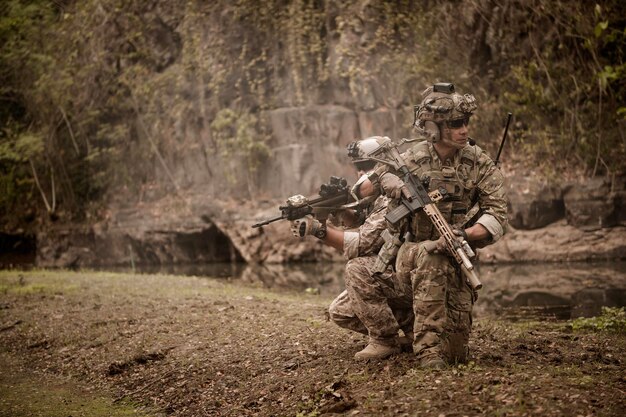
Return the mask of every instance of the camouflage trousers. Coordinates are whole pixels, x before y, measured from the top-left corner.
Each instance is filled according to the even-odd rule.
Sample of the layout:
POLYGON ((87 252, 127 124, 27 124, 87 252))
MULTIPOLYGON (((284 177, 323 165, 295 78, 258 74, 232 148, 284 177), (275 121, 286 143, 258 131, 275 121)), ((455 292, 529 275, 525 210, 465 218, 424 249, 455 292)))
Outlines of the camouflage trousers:
POLYGON ((413 323, 412 298, 410 282, 400 282, 390 267, 382 274, 372 275, 372 270, 377 256, 369 256, 351 259, 346 266, 344 279, 346 288, 331 304, 329 308, 329 313, 331 320, 341 327, 368 335, 371 341, 386 345, 395 344, 399 329, 406 333, 412 331, 413 323))
POLYGON ((435 356, 439 357, 451 363, 467 361, 469 351, 468 344, 472 321, 473 294, 459 269, 455 267, 451 258, 444 255, 427 252, 421 244, 414 244, 413 256, 414 268, 410 273, 413 295, 413 307, 415 316, 413 349, 418 358, 428 360, 435 356))

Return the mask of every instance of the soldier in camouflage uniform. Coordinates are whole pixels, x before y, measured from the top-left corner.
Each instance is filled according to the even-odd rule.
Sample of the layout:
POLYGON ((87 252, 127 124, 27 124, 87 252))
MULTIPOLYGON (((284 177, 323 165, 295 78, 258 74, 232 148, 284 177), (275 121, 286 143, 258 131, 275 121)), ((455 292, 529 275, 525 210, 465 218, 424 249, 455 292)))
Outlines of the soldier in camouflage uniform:
MULTIPOLYGON (((413 319, 410 277, 406 274, 403 281, 398 280, 391 267, 387 268, 383 273, 374 276, 372 270, 377 254, 383 243, 381 233, 386 229, 387 225, 384 217, 388 201, 387 197, 381 195, 370 205, 367 217, 357 229, 344 230, 328 225, 326 236, 322 238, 325 243, 343 252, 348 260, 344 276, 346 289, 329 306, 329 316, 337 325, 369 336, 369 343, 363 350, 355 354, 355 358, 361 360, 385 358, 401 351, 401 344, 410 345, 413 336, 405 337, 412 331, 413 319), (407 334, 399 336, 400 328, 407 334)), ((361 177, 353 189, 354 198, 358 200, 363 197, 359 191, 362 181, 367 179, 366 173, 375 166, 375 162, 364 158, 365 154, 377 148, 382 141, 390 141, 390 138, 374 137, 350 144, 349 153, 361 177)), ((292 227, 295 236, 302 237, 308 234, 314 235, 321 225, 310 215, 292 222, 292 227)))
MULTIPOLYGON (((503 186, 504 178, 489 156, 477 146, 469 143, 468 128, 470 117, 477 107, 474 95, 455 93, 453 84, 441 83, 429 88, 424 93, 424 99, 415 110, 415 125, 428 139, 413 146, 402 155, 410 171, 427 186, 428 191, 446 189, 445 198, 436 204, 449 224, 474 247, 481 247, 496 242, 504 233, 507 227, 507 203, 503 186), (466 224, 468 213, 476 202, 482 214, 472 225, 466 224)), ((427 215, 421 210, 404 227, 413 236, 401 246, 396 262, 397 267, 410 270, 415 319, 413 349, 423 367, 441 367, 448 363, 467 361, 469 336, 472 322, 472 308, 476 297, 467 283, 427 215)), ((398 198, 404 183, 386 167, 380 166, 370 177, 372 184, 383 189, 386 194, 398 198)))

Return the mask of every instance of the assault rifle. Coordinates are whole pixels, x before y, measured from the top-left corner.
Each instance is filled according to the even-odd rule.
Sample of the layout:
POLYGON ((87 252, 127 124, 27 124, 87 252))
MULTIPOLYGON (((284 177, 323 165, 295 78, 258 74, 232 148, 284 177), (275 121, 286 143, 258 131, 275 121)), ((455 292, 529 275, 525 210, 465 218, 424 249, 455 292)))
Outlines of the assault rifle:
POLYGON ((403 139, 398 145, 391 142, 385 144, 368 156, 391 167, 400 174, 406 188, 401 194, 399 206, 389 212, 385 217, 388 222, 395 226, 403 219, 413 215, 422 210, 428 216, 440 235, 444 238, 446 246, 461 269, 472 289, 476 291, 483 287, 470 260, 475 254, 465 239, 455 235, 452 229, 443 216, 435 203, 443 198, 446 191, 442 189, 433 191, 429 194, 422 183, 410 172, 398 149, 400 145, 414 140, 403 139))
POLYGON ((251 227, 255 228, 263 226, 279 220, 296 220, 310 214, 323 224, 329 215, 348 207, 344 207, 353 200, 346 179, 334 176, 330 176, 330 183, 322 184, 319 191, 319 197, 310 199, 301 195, 295 195, 288 198, 285 205, 279 205, 280 215, 264 221, 255 224, 251 227))

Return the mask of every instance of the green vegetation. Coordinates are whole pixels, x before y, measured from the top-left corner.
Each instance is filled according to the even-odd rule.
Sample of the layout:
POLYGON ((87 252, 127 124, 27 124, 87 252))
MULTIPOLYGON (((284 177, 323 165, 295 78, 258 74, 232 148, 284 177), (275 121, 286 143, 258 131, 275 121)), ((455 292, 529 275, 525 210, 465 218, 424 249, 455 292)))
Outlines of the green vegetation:
MULTIPOLYGON (((263 138, 257 137, 263 135, 259 131, 257 118, 249 113, 236 114, 233 110, 227 108, 219 111, 216 115, 214 120, 211 124, 213 134, 218 146, 220 153, 226 161, 238 161, 243 159, 246 170, 243 174, 246 181, 251 199, 253 196, 252 187, 254 183, 254 175, 263 161, 269 157, 270 151, 263 138)), ((227 179, 232 182, 236 182, 238 179, 235 174, 237 173, 235 166, 233 170, 227 170, 227 179)))
POLYGON ((117 5, 107 5, 111 9, 96 8, 94 2, 78 2, 74 5, 44 0, 30 1, 11 0, 2 6, 0 20, 0 77, 3 84, 0 113, 3 128, 0 134, 0 183, 4 191, 2 203, 7 212, 16 212, 18 203, 42 201, 50 215, 58 210, 72 216, 83 216, 89 202, 96 202, 111 183, 119 184, 127 160, 114 161, 127 150, 124 145, 133 139, 127 126, 132 122, 122 116, 128 113, 128 91, 116 68, 122 59, 130 59, 134 52, 126 50, 128 38, 139 35, 121 30, 115 42, 103 32, 123 14, 117 5))
POLYGON ((125 402, 115 403, 113 399, 102 395, 95 395, 86 391, 76 384, 63 379, 50 376, 43 377, 29 372, 22 372, 16 363, 16 358, 3 353, 0 357, 0 364, 2 364, 3 374, 0 378, 0 415, 10 415, 14 417, 32 417, 36 416, 57 417, 125 417, 156 416, 161 414, 141 411, 142 407, 125 402))
POLYGON ((524 127, 516 132, 523 149, 538 162, 550 161, 545 166, 558 161, 554 167, 558 170, 570 166, 584 167, 589 175, 614 174, 623 168, 622 162, 626 152, 623 130, 626 113, 626 66, 624 54, 626 42, 626 4, 618 1, 605 1, 601 3, 579 2, 574 3, 535 1, 529 8, 532 12, 528 21, 529 36, 521 49, 532 58, 526 62, 513 52, 510 75, 506 78, 511 88, 505 91, 505 97, 515 105, 519 119, 523 119, 524 127))
POLYGON ((626 333, 626 311, 623 307, 619 308, 615 307, 602 307, 602 312, 600 316, 588 318, 579 318, 572 320, 569 324, 574 331, 588 330, 595 331, 602 331, 611 332, 626 333))
POLYGON ((263 111, 283 107, 338 103, 361 111, 384 107, 402 110, 398 126, 409 126, 412 120, 410 106, 420 100, 421 90, 433 81, 453 80, 461 91, 472 91, 481 104, 472 133, 487 150, 495 151, 507 110, 515 114, 507 160, 529 162, 543 167, 548 174, 560 175, 564 170, 583 169, 588 176, 619 174, 626 156, 623 128, 626 118, 626 2, 615 0, 599 2, 529 1, 507 0, 496 6, 488 0, 429 2, 416 1, 320 2, 314 0, 211 2, 190 1, 175 5, 164 1, 97 1, 7 0, 0 9, 0 207, 4 213, 28 213, 27 206, 75 219, 99 215, 100 202, 124 189, 131 193, 167 174, 166 186, 178 187, 185 168, 173 163, 192 149, 235 161, 206 167, 213 178, 230 178, 232 188, 243 184, 254 195, 255 177, 268 154, 269 125, 263 111))
POLYGON ((8 284, 0 283, 0 294, 2 293, 6 294, 11 293, 19 295, 38 294, 46 294, 50 295, 57 294, 62 294, 68 291, 74 291, 78 288, 74 286, 67 286, 52 284, 8 284))

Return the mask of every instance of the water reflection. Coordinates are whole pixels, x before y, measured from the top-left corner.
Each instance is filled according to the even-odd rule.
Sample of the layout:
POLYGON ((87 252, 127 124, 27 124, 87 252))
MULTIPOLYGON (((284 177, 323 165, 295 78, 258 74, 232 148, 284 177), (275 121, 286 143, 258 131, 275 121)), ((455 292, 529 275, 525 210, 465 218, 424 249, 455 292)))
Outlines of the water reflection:
POLYGON ((164 274, 222 278, 228 279, 233 278, 239 278, 247 267, 246 263, 198 263, 194 264, 139 264, 132 268, 128 266, 121 267, 117 266, 107 266, 97 267, 96 269, 116 272, 131 273, 135 272, 149 274, 164 274))
POLYGON ((251 265, 245 269, 241 277, 241 280, 248 283, 254 283, 258 282, 262 283, 264 287, 276 289, 287 290, 305 291, 326 296, 334 296, 339 294, 344 289, 343 274, 345 264, 341 263, 300 263, 298 264, 271 264, 251 265))
POLYGON ((484 288, 476 308, 478 314, 496 314, 515 318, 536 317, 540 316, 567 319, 582 316, 586 317, 599 314, 602 306, 626 306, 626 262, 597 263, 529 264, 497 265, 482 266, 479 271, 484 288))
MULTIPOLYGON (((215 278, 276 290, 301 292, 306 291, 310 293, 331 296, 338 294, 343 290, 343 275, 344 263, 308 263, 274 264, 217 263, 209 264, 142 265, 136 265, 134 272, 154 274, 154 273, 180 275, 191 275, 200 277, 215 278)), ((128 267, 102 267, 108 271, 132 273, 132 269, 128 267)))
MULTIPOLYGON (((483 265, 478 269, 484 286, 475 309, 476 316, 498 315, 513 319, 565 319, 599 314, 602 306, 626 306, 626 262, 606 262, 602 263, 590 263, 483 265)), ((137 267, 138 272, 151 273, 166 273, 218 278, 259 286, 279 291, 305 291, 331 297, 343 291, 343 263, 253 264, 212 264, 141 266, 137 267)), ((122 270, 130 272, 127 268, 122 270)))

